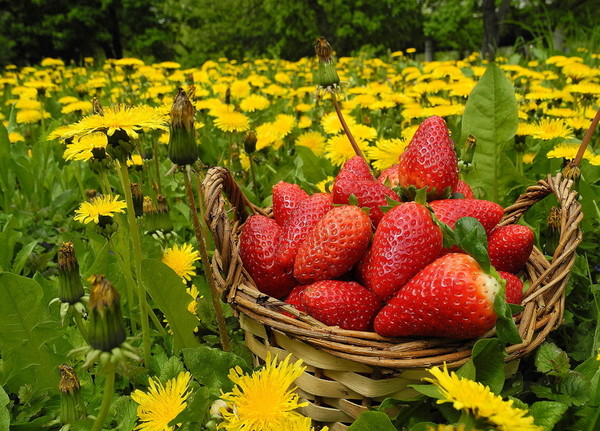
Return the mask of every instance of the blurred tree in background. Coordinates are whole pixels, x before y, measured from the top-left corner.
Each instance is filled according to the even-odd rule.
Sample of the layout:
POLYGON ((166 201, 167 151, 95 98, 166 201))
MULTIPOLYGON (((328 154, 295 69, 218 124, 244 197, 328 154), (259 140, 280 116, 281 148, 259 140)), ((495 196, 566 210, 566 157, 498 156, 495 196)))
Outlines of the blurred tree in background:
POLYGON ((480 49, 489 59, 493 57, 498 46, 533 46, 562 50, 566 45, 575 43, 592 47, 600 42, 600 30, 595 16, 596 0, 381 0, 377 1, 355 0, 103 0, 0 0, 0 64, 13 63, 19 65, 36 63, 45 57, 58 57, 79 63, 86 57, 105 58, 128 56, 140 57, 149 62, 171 60, 179 61, 185 66, 198 65, 210 58, 225 57, 237 59, 260 56, 279 57, 292 60, 313 54, 311 41, 321 35, 330 40, 339 55, 350 55, 362 49, 377 54, 414 47, 428 59, 432 59, 436 51, 456 51, 458 56, 480 49))

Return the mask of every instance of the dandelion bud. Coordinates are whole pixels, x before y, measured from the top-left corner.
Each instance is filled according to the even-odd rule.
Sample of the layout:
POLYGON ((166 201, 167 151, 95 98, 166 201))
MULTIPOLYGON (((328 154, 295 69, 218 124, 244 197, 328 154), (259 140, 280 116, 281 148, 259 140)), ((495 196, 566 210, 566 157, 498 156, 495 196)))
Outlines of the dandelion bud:
POLYGON ((61 401, 60 420, 62 424, 72 424, 86 416, 86 409, 80 391, 80 382, 71 366, 63 364, 58 367, 60 373, 59 390, 61 394, 61 401))
POLYGON ((173 230, 173 225, 170 219, 167 201, 164 195, 158 194, 157 197, 157 205, 154 204, 153 200, 149 197, 144 198, 143 212, 144 216, 144 224, 145 230, 151 233, 160 231, 165 232, 169 232, 173 230))
POLYGON ((92 148, 92 155, 93 157, 89 160, 89 164, 92 171, 99 174, 104 171, 110 168, 111 162, 107 155, 105 148, 92 148))
POLYGON ((250 130, 246 132, 246 133, 243 140, 244 149, 247 154, 251 154, 255 152, 256 151, 257 137, 255 133, 251 130, 250 130))
POLYGON ((106 352, 110 352, 113 349, 120 346, 126 340, 125 324, 120 305, 120 296, 112 284, 108 281, 104 275, 95 275, 89 278, 92 284, 88 306, 89 310, 88 341, 92 348, 106 352))
POLYGON ((314 80, 317 86, 325 88, 330 87, 335 87, 341 83, 335 67, 335 63, 332 56, 333 51, 331 46, 324 37, 319 37, 315 43, 315 51, 319 60, 318 65, 318 69, 315 73, 314 80))
POLYGON ((88 189, 85 191, 86 197, 89 200, 91 200, 97 196, 98 194, 96 189, 88 189))
POLYGON ((134 211, 136 217, 141 217, 143 214, 143 210, 144 198, 143 193, 139 184, 137 183, 131 183, 130 185, 131 189, 134 211))
POLYGON ((179 88, 170 112, 171 122, 168 150, 168 156, 173 163, 180 166, 193 164, 199 158, 199 153, 195 138, 194 119, 195 109, 182 88, 179 88))
POLYGON ((59 292, 59 298, 61 302, 72 304, 79 302, 84 295, 84 289, 81 281, 78 262, 76 258, 72 241, 62 243, 58 253, 58 270, 59 292))
POLYGON ((560 236, 561 214, 560 209, 554 205, 550 210, 550 213, 547 220, 547 228, 545 233, 545 237, 544 250, 547 255, 553 255, 558 245, 560 236))

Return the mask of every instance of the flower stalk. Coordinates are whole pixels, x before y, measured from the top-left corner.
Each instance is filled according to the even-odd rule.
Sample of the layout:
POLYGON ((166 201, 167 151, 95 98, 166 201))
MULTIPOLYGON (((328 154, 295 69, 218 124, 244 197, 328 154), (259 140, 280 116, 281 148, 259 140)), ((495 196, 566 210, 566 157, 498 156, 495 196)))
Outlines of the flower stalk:
POLYGON ((114 394, 115 372, 115 365, 107 362, 105 369, 106 374, 105 379, 103 397, 100 409, 93 426, 91 431, 101 431, 106 417, 110 407, 112 403, 112 399, 114 394))

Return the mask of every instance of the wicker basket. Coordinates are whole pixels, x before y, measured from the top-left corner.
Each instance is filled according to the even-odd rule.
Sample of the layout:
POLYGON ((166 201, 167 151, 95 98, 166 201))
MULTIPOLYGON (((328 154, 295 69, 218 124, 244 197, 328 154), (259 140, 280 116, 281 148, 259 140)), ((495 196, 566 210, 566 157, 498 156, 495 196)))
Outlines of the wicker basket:
MULTIPOLYGON (((318 423, 329 425, 331 430, 344 430, 364 410, 388 397, 407 399, 417 394, 408 385, 418 383, 425 374, 424 368, 446 363, 449 368, 457 368, 469 360, 475 340, 421 339, 393 339, 380 336, 373 332, 352 331, 327 326, 281 301, 259 292, 243 267, 238 251, 238 237, 242 223, 252 213, 270 215, 270 210, 259 208, 249 202, 225 168, 210 168, 203 184, 205 196, 207 222, 213 235, 216 249, 212 263, 217 283, 225 299, 235 310, 245 333, 247 345, 258 363, 266 357, 267 350, 279 354, 280 359, 291 353, 304 361, 308 369, 296 382, 300 396, 309 403, 301 412, 318 423), (297 318, 288 317, 280 311, 285 311, 297 318)), ((515 319, 523 343, 508 346, 506 360, 508 372, 516 370, 519 358, 529 354, 544 341, 549 332, 560 325, 564 310, 565 292, 570 270, 576 258, 575 251, 582 238, 579 226, 583 214, 571 181, 559 175, 547 177, 528 189, 506 210, 501 225, 515 223, 534 204, 550 194, 557 196, 561 215, 559 247, 550 261, 535 247, 524 270, 530 284, 522 303, 525 308, 515 319)), ((493 329, 486 336, 494 335, 493 329)))

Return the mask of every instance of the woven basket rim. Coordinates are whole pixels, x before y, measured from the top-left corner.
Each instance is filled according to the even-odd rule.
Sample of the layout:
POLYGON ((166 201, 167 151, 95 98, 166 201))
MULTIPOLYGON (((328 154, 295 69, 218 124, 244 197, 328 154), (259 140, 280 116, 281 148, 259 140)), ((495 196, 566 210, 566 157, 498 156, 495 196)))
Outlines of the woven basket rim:
MULTIPOLYGON (((215 251, 212 263, 215 280, 224 298, 235 311, 268 327, 327 352, 339 358, 351 360, 368 366, 389 369, 423 368, 445 363, 453 369, 469 361, 473 345, 479 339, 495 335, 495 327, 481 338, 470 340, 455 340, 440 338, 394 338, 382 337, 374 332, 352 331, 326 325, 286 303, 258 291, 248 273, 243 267, 238 251, 238 236, 243 222, 249 214, 271 215, 270 210, 255 206, 245 197, 228 170, 222 167, 214 167, 209 169, 203 184, 205 200, 205 215, 215 243, 215 251), (282 311, 289 313, 293 318, 285 315, 282 311)), ((549 175, 528 188, 513 204, 506 208, 500 225, 514 224, 536 203, 549 195, 555 195, 558 201, 561 221, 558 247, 550 260, 535 246, 524 272, 531 285, 523 296, 524 310, 514 317, 523 343, 507 346, 505 360, 511 361, 527 355, 540 345, 551 331, 560 325, 564 311, 565 293, 570 271, 575 261, 577 248, 583 238, 579 225, 583 216, 577 192, 572 190, 573 181, 558 174, 553 176, 549 175)))

